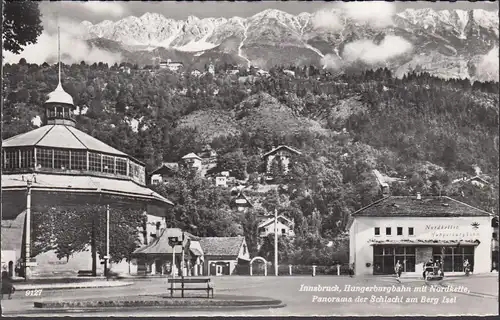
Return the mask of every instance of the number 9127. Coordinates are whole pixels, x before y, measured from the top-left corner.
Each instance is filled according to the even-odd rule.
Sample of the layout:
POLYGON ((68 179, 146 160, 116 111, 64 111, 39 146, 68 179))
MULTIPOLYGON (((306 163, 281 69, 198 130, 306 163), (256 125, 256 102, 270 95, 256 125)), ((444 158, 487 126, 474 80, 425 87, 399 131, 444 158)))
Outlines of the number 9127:
POLYGON ((41 296, 41 295, 43 291, 43 289, 37 289, 33 290, 26 290, 25 295, 26 296, 41 296))

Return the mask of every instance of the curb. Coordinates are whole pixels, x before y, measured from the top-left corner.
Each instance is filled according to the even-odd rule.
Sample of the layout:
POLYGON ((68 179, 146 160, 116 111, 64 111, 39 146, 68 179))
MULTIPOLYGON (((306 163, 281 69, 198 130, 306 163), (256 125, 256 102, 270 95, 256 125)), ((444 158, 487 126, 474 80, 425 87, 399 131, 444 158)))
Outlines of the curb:
POLYGON ((65 286, 51 286, 50 284, 46 285, 40 284, 42 285, 35 285, 15 286, 16 291, 40 290, 54 290, 75 289, 98 288, 111 288, 116 287, 129 286, 133 284, 133 282, 121 282, 119 283, 115 281, 113 285, 105 284, 95 284, 95 282, 89 282, 85 283, 78 283, 72 284, 65 286))
POLYGON ((104 308, 106 309, 121 308, 136 308, 140 307, 167 308, 213 308, 242 307, 265 308, 281 308, 287 305, 280 300, 276 300, 272 299, 268 300, 213 300, 209 299, 205 300, 189 300, 169 299, 167 300, 121 300, 115 301, 111 300, 105 301, 63 301, 41 302, 34 302, 34 307, 42 309, 88 309, 92 310, 104 308))

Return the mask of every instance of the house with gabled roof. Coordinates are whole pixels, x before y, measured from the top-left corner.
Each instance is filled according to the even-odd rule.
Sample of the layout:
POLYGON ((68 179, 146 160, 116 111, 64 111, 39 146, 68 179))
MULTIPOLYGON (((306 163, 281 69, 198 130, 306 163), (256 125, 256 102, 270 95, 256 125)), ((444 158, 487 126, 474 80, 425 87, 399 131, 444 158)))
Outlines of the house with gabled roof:
POLYGON ((204 252, 204 270, 207 270, 206 275, 210 276, 229 275, 233 275, 238 265, 247 265, 250 260, 250 257, 247 245, 244 237, 240 236, 236 237, 204 237, 199 240, 204 252))
POLYGON ((173 176, 177 172, 179 168, 178 163, 163 162, 161 165, 151 172, 150 177, 150 183, 153 184, 158 184, 163 182, 164 181, 168 178, 173 176))
POLYGON ((292 237, 295 236, 294 229, 294 221, 290 219, 283 215, 279 215, 277 218, 277 223, 275 223, 275 216, 269 216, 264 219, 259 223, 258 228, 258 232, 260 237, 265 237, 269 235, 275 233, 275 225, 279 235, 292 237))
POLYGON ((175 264, 173 270, 176 274, 180 274, 181 267, 182 251, 184 246, 184 275, 201 275, 203 272, 203 251, 199 243, 200 238, 193 235, 178 228, 164 228, 155 239, 148 244, 135 250, 132 255, 138 267, 137 268, 139 274, 171 274, 172 271, 172 257, 175 253, 175 264), (184 235, 184 240, 181 245, 170 246, 169 238, 176 237, 180 242, 184 235))
POLYGON ((262 156, 266 164, 266 169, 267 173, 271 173, 273 164, 274 162, 278 162, 283 169, 284 173, 288 173, 291 160, 294 156, 298 156, 302 154, 301 152, 295 149, 285 145, 281 145, 276 147, 264 154, 262 156))
POLYGON ((490 272, 491 260, 491 241, 492 237, 491 226, 492 214, 447 196, 435 196, 423 197, 419 193, 415 196, 386 196, 354 212, 348 225, 350 240, 350 263, 355 265, 355 275, 378 274, 393 274, 395 264, 399 261, 403 266, 403 273, 422 275, 424 270, 424 264, 431 259, 443 261, 444 274, 463 273, 463 262, 466 258, 473 267, 474 273, 490 272))
POLYGON ((197 155, 194 153, 190 153, 182 157, 182 163, 186 166, 190 168, 196 168, 197 170, 201 170, 202 168, 202 158, 197 155))
POLYGON ((239 190, 236 196, 232 198, 230 205, 231 208, 240 211, 244 211, 249 208, 253 208, 253 205, 249 198, 240 190, 239 190))
POLYGON ((206 275, 211 276, 234 274, 235 270, 238 265, 247 265, 250 258, 245 238, 241 236, 235 237, 199 237, 177 228, 166 228, 158 231, 159 235, 151 242, 135 250, 132 255, 133 259, 133 263, 137 265, 137 272, 140 274, 172 274, 173 271, 176 275, 182 274, 189 276, 206 275), (169 238, 175 237, 183 243, 171 246, 169 238), (184 247, 184 267, 181 267, 182 251, 184 247), (172 269, 173 254, 175 257, 175 264, 172 269))

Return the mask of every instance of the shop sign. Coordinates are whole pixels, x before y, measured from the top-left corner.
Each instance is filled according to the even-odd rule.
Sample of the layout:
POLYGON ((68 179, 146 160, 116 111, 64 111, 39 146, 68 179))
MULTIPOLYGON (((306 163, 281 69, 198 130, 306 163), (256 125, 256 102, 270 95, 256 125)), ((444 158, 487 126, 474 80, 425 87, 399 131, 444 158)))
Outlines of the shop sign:
POLYGON ((424 231, 424 237, 426 235, 433 239, 447 239, 456 240, 465 239, 476 238, 480 237, 479 226, 481 225, 477 222, 472 222, 461 225, 455 224, 426 224, 424 231))

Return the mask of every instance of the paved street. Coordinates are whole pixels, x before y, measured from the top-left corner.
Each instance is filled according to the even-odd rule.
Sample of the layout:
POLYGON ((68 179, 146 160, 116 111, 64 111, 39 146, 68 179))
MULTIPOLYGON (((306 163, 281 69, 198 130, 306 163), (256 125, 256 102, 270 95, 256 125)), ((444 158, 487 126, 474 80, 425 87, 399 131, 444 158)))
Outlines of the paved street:
POLYGON ((57 312, 33 308, 33 301, 46 301, 56 299, 85 299, 106 298, 165 293, 165 279, 160 278, 137 280, 130 286, 118 288, 107 288, 43 291, 40 297, 26 297, 24 292, 17 292, 13 300, 2 300, 4 315, 17 315, 48 316, 56 314, 65 315, 79 315, 102 316, 110 315, 125 316, 154 316, 177 315, 187 316, 214 315, 339 315, 357 315, 361 316, 374 315, 426 315, 430 316, 443 315, 498 315, 498 273, 485 275, 475 275, 467 278, 463 277, 451 278, 441 282, 427 285, 423 280, 413 279, 402 279, 400 283, 389 277, 301 277, 244 277, 236 276, 215 278, 215 293, 226 294, 260 296, 281 299, 288 306, 277 309, 219 309, 188 311, 184 310, 132 309, 86 311, 82 313, 77 310, 57 312), (339 287, 339 292, 314 292, 305 290, 319 285, 328 286, 331 290, 335 285, 339 287), (345 292, 346 285, 350 285, 351 290, 360 290, 370 288, 379 292, 345 292), (436 292, 448 287, 462 292, 436 292), (415 292, 416 288, 425 292, 415 292), (412 301, 406 298, 417 298, 412 301))

